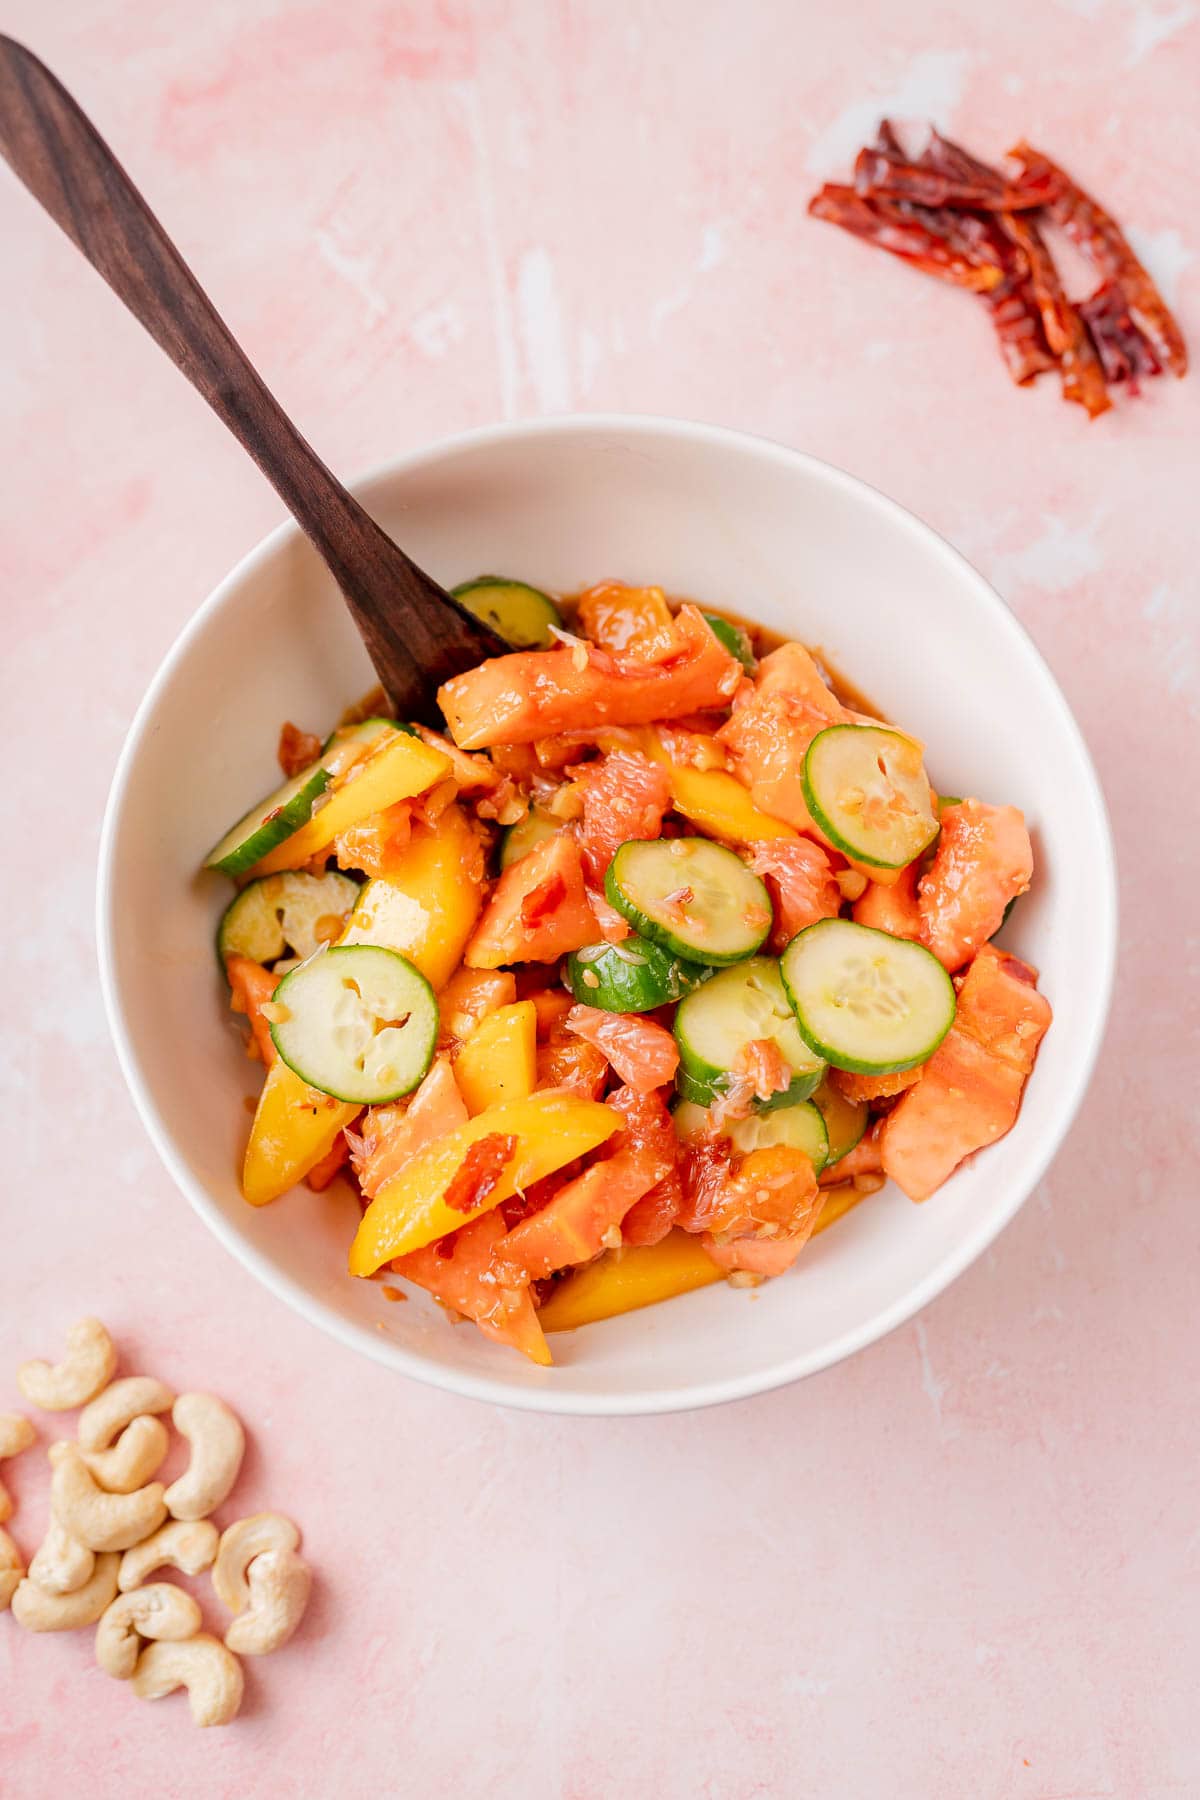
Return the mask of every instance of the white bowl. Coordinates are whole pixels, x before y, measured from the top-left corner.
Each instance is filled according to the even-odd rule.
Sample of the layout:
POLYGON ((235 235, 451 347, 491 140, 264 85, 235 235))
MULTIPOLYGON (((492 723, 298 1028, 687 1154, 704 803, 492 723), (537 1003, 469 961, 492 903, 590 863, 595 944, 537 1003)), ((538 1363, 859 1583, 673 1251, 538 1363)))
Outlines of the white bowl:
POLYGON ((274 785, 276 731, 285 717, 320 731, 372 683, 371 669, 329 574, 290 523, 253 551, 203 604, 159 670, 134 721, 114 779, 101 844, 98 899, 101 972, 111 1028, 133 1097, 167 1169, 220 1239, 276 1294, 346 1344, 404 1373, 469 1396, 550 1412, 625 1414, 690 1408, 753 1394, 822 1369, 879 1338, 935 1296, 984 1250, 1033 1189, 1065 1135, 1091 1075, 1109 1004, 1116 936, 1115 864, 1104 804, 1080 731, 1036 648, 984 580, 929 528, 861 482, 801 453, 720 429, 658 419, 586 417, 486 429, 401 459, 358 485, 365 506, 443 584, 495 569, 562 591, 614 576, 741 612, 827 653, 887 714, 924 738, 934 784, 1023 807, 1033 830, 1038 871, 1008 930, 1013 947, 1037 966, 1055 1012, 1015 1129, 920 1207, 889 1187, 814 1241, 792 1272, 749 1295, 723 1285, 552 1340, 557 1366, 538 1370, 466 1327, 452 1328, 423 1293, 398 1307, 344 1269, 358 1210, 351 1198, 300 1190, 259 1211, 240 1198, 238 1172, 255 1078, 227 1012, 211 945, 227 884, 196 872, 203 853, 255 796, 274 785))

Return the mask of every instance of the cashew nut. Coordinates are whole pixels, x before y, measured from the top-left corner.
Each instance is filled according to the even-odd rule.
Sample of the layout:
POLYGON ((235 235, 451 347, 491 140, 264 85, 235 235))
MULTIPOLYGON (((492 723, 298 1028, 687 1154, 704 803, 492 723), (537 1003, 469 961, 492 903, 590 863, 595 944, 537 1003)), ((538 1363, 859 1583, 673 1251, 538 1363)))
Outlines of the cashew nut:
POLYGON ((188 1468, 166 1491, 166 1505, 172 1517, 194 1521, 208 1516, 229 1494, 240 1470, 245 1444, 243 1428, 229 1406, 212 1394, 191 1393, 179 1396, 171 1414, 177 1430, 191 1443, 191 1456, 188 1468))
POLYGON ((84 1462, 100 1486, 111 1493, 128 1494, 147 1483, 165 1460, 169 1447, 169 1433, 160 1420, 151 1416, 138 1416, 125 1428, 113 1447, 92 1452, 82 1452, 84 1462))
POLYGON ((48 1593, 65 1594, 77 1591, 90 1579, 96 1562, 93 1551, 73 1537, 58 1520, 52 1516, 44 1540, 32 1558, 28 1572, 31 1579, 48 1593))
POLYGON ((270 1653, 288 1641, 299 1625, 307 1605, 311 1586, 311 1569, 303 1558, 291 1550, 265 1551, 253 1559, 247 1569, 250 1606, 235 1618, 225 1635, 226 1646, 242 1655, 261 1655, 270 1653))
POLYGON ((130 1376, 113 1382, 82 1410, 78 1423, 77 1436, 81 1449, 87 1453, 106 1450, 122 1430, 139 1416, 169 1411, 175 1397, 164 1384, 154 1377, 130 1376))
POLYGON ((202 1727, 227 1724, 237 1714, 243 1694, 244 1680, 239 1661, 217 1639, 203 1632, 181 1642, 152 1642, 141 1652, 132 1679, 132 1691, 141 1699, 159 1699, 181 1686, 187 1689, 193 1722, 202 1727))
MULTIPOLYGON (((0 1413, 0 1461, 15 1457, 30 1446, 36 1438, 36 1430, 31 1421, 19 1413, 0 1413)), ((12 1516, 13 1502, 4 1482, 0 1479, 0 1525, 12 1516)))
POLYGON ((240 1614, 250 1602, 250 1591, 246 1578, 246 1570, 252 1559, 267 1551, 293 1551, 299 1548, 300 1532, 292 1521, 277 1513, 266 1512, 248 1516, 229 1526, 222 1534, 212 1573, 213 1586, 218 1597, 231 1613, 240 1614))
POLYGON ((16 1379, 22 1395, 33 1405, 45 1411, 63 1411, 82 1406, 93 1398, 111 1379, 116 1366, 116 1352, 107 1330, 99 1319, 89 1316, 72 1325, 66 1335, 67 1353, 59 1363, 51 1365, 40 1359, 23 1363, 17 1370, 16 1379))
POLYGON ((134 1672, 143 1640, 182 1641, 199 1632, 202 1622, 201 1608, 190 1594, 169 1583, 157 1583, 118 1596, 106 1609, 97 1627, 95 1642, 96 1660, 105 1673, 117 1679, 129 1680, 134 1672))
POLYGON ((29 1577, 21 1581, 12 1598, 11 1606, 14 1619, 26 1629, 37 1632, 66 1630, 94 1624, 115 1596, 119 1557, 111 1553, 98 1556, 91 1576, 87 1583, 72 1593, 60 1595, 48 1593, 29 1577))
POLYGON ((219 1534, 216 1526, 207 1520, 189 1521, 169 1521, 142 1542, 127 1550, 121 1560, 118 1586, 123 1593, 139 1587, 147 1576, 160 1567, 170 1565, 189 1575, 197 1575, 212 1564, 218 1550, 219 1534))
POLYGON ((153 1532, 166 1516, 163 1485, 155 1481, 128 1494, 109 1494, 96 1483, 76 1444, 61 1441, 52 1446, 49 1455, 54 1469, 51 1485, 51 1512, 72 1536, 94 1551, 117 1551, 131 1547, 153 1532))
POLYGON ((8 1607, 14 1593, 24 1577, 25 1572, 20 1553, 15 1543, 7 1531, 0 1527, 0 1613, 8 1607))

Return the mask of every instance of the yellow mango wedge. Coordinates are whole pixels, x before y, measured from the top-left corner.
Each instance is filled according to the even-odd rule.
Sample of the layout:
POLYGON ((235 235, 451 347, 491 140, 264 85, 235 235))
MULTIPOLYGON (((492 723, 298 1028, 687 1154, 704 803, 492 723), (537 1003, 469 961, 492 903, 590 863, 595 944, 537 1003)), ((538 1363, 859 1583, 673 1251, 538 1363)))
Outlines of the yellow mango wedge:
POLYGON ((269 1070, 259 1099, 243 1164, 242 1189, 244 1197, 251 1205, 261 1206, 279 1197, 302 1179, 331 1149, 338 1132, 353 1121, 362 1108, 313 1091, 278 1056, 269 1070))
POLYGON ((722 1280, 726 1275, 706 1253, 698 1237, 675 1229, 666 1238, 653 1246, 631 1246, 605 1253, 559 1283, 537 1314, 544 1332, 566 1331, 654 1304, 722 1280))
POLYGON ((864 1197, 857 1189, 853 1183, 848 1181, 824 1189, 825 1199, 811 1235, 815 1237, 853 1209, 864 1197))
POLYGON ((370 1276, 385 1262, 420 1248, 477 1217, 605 1141, 619 1126, 618 1114, 602 1104, 562 1090, 543 1090, 524 1099, 492 1106, 458 1130, 435 1141, 382 1186, 364 1214, 350 1251, 349 1270, 352 1275, 370 1276), (480 1207, 464 1212, 446 1205, 444 1196, 472 1144, 493 1133, 517 1138, 515 1154, 480 1207))
POLYGON ((472 1117, 502 1102, 525 1099, 533 1093, 536 1082, 536 1009, 531 999, 503 1006, 484 1018, 472 1033, 454 1063, 454 1078, 472 1117))
MULTIPOLYGON (((342 936, 341 943, 374 943, 402 951, 438 989, 458 965, 482 905, 482 870, 477 841, 461 809, 452 805, 442 814, 434 828, 416 827, 400 874, 367 883, 342 936)), ((276 1199, 305 1177, 330 1149, 339 1130, 351 1122, 360 1109, 316 1094, 278 1058, 267 1074, 254 1119, 243 1167, 243 1194, 251 1204, 262 1205, 276 1199)))
POLYGON ((436 749, 409 735, 396 732, 386 735, 349 773, 344 783, 334 788, 329 799, 304 826, 272 850, 254 869, 255 876, 301 867, 330 845, 335 837, 375 813, 424 791, 451 772, 449 759, 436 749))
POLYGON ((718 770, 703 771, 673 764, 666 767, 673 808, 709 835, 729 844, 746 844, 766 839, 795 838, 798 834, 793 827, 764 813, 754 804, 748 791, 732 774, 718 770))
POLYGON ((414 962, 436 990, 443 986, 457 967, 481 910, 483 865, 478 841, 460 807, 452 805, 442 813, 433 829, 417 825, 398 872, 366 882, 342 938, 343 943, 370 943, 397 950, 414 962))

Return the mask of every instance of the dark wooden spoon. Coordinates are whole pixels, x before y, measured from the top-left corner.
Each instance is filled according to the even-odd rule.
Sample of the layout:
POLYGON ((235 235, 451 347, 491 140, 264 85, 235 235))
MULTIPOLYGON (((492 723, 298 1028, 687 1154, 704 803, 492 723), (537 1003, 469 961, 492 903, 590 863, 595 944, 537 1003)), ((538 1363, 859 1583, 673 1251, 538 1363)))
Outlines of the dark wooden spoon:
POLYGON ((330 472, 279 406, 238 345, 134 185, 70 94, 31 52, 0 33, 0 154, 253 457, 335 576, 396 715, 439 723, 435 695, 439 683, 508 647, 409 559, 330 472))

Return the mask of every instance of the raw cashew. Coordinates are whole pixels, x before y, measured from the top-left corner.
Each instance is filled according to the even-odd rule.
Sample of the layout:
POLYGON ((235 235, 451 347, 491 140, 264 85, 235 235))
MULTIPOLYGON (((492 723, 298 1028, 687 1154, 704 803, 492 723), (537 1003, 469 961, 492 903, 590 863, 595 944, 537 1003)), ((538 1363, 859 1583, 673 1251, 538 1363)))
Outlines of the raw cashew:
POLYGON ((174 1397, 170 1390, 155 1377, 131 1376, 113 1382, 82 1410, 78 1423, 77 1438, 84 1452, 94 1452, 106 1450, 122 1430, 139 1416, 170 1411, 174 1397))
POLYGON ((182 1686, 187 1689, 192 1717, 199 1727, 222 1725, 233 1719, 240 1706, 245 1682, 239 1661, 217 1639, 203 1632, 181 1642, 151 1642, 140 1655, 132 1679, 132 1690, 139 1698, 158 1699, 182 1686))
POLYGON ((190 1442, 192 1451, 188 1469, 166 1491, 166 1505, 172 1517, 195 1521, 208 1516, 229 1494, 240 1470, 245 1444, 243 1428, 231 1409, 222 1401, 209 1393, 182 1394, 176 1401, 171 1415, 177 1430, 190 1442))
POLYGON ((295 1632, 306 1609, 311 1587, 311 1569, 303 1558, 291 1550, 265 1551, 250 1562, 247 1574, 250 1605, 236 1617, 225 1635, 226 1646, 242 1655, 264 1655, 282 1646, 295 1632))
POLYGON ((72 1325, 66 1335, 67 1353, 59 1363, 51 1365, 40 1359, 23 1363, 16 1372, 17 1385, 27 1401, 45 1411, 64 1411, 80 1407, 93 1398, 111 1379, 116 1367, 116 1352, 107 1330, 99 1319, 88 1316, 72 1325))
POLYGON ((123 1593, 139 1587, 147 1576, 160 1567, 170 1565, 189 1575, 197 1575, 212 1564, 218 1551, 219 1534, 216 1526, 207 1520, 189 1521, 171 1521, 163 1525, 144 1541, 127 1550, 121 1560, 118 1586, 123 1593))
POLYGON ((252 1559, 267 1551, 294 1551, 300 1547, 300 1531, 292 1521, 277 1513, 266 1512, 248 1516, 229 1526, 222 1534, 212 1573, 213 1586, 219 1599, 233 1615, 241 1613, 250 1602, 250 1591, 246 1578, 246 1570, 252 1559))
POLYGON ((32 1558, 29 1569, 30 1578, 48 1593, 65 1594, 77 1591, 90 1579, 96 1562, 93 1551, 73 1537, 58 1520, 52 1516, 44 1540, 32 1558))
MULTIPOLYGON (((30 1446, 36 1438, 36 1430, 31 1421, 20 1413, 0 1413, 0 1461, 15 1457, 30 1446)), ((12 1516, 13 1503, 4 1482, 0 1479, 0 1525, 12 1516)))
POLYGON ((7 1608, 16 1590, 24 1578, 25 1572, 20 1553, 15 1543, 7 1531, 0 1527, 0 1613, 7 1608))
POLYGON ((128 1494, 141 1487, 155 1474, 165 1459, 169 1448, 169 1433, 158 1417, 138 1416, 125 1428, 113 1447, 92 1452, 82 1452, 84 1462, 100 1486, 110 1493, 128 1494))
POLYGON ((128 1680, 134 1673, 143 1640, 184 1641, 199 1632, 202 1622, 201 1608, 190 1594, 169 1583, 157 1583, 118 1596, 106 1609, 98 1624, 95 1641, 96 1660, 104 1672, 117 1679, 128 1680))
POLYGON ((92 1575, 87 1583, 72 1593, 61 1595, 48 1593, 28 1577, 21 1581, 12 1598, 12 1612, 16 1621, 26 1629, 37 1632, 66 1630, 94 1624, 115 1596, 119 1556, 110 1553, 98 1556, 92 1575))
POLYGON ((122 1551, 140 1542, 161 1524, 166 1515, 163 1485, 155 1481, 128 1494, 109 1494, 96 1483, 76 1444, 59 1441, 48 1452, 54 1469, 51 1486, 51 1511, 71 1536, 95 1551, 122 1551))

